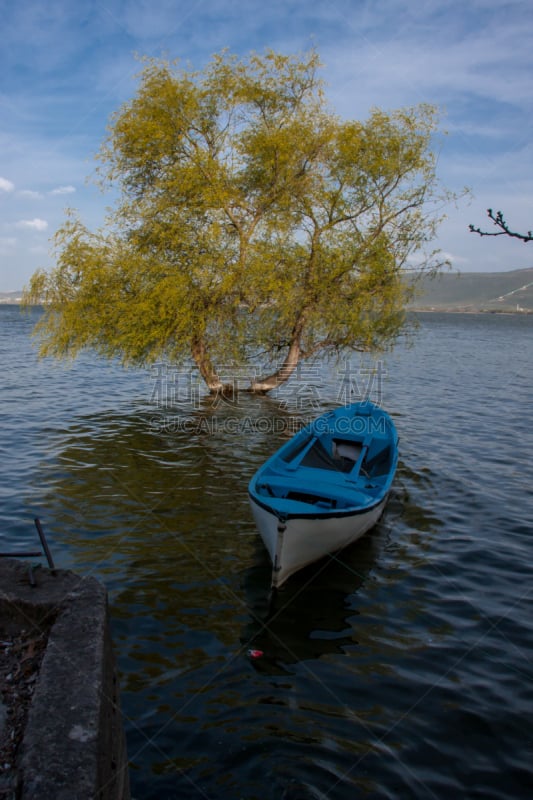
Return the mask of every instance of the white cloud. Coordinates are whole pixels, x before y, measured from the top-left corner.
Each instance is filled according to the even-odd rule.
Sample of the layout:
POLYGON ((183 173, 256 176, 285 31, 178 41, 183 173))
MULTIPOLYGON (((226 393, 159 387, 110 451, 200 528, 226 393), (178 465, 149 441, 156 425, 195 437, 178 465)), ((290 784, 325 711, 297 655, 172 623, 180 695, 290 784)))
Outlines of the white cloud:
POLYGON ((32 190, 21 190, 17 192, 19 196, 31 199, 39 199, 43 197, 43 196, 40 192, 32 190))
POLYGON ((21 228, 30 229, 38 231, 45 231, 48 227, 48 222, 39 218, 35 218, 32 220, 21 220, 14 224, 16 227, 21 228))
POLYGON ((7 179, 0 177, 0 191, 10 192, 14 190, 15 187, 13 183, 7 179))
POLYGON ((67 185, 65 186, 61 186, 54 189, 48 193, 53 196, 58 195, 64 195, 73 193, 77 190, 71 185, 67 185))

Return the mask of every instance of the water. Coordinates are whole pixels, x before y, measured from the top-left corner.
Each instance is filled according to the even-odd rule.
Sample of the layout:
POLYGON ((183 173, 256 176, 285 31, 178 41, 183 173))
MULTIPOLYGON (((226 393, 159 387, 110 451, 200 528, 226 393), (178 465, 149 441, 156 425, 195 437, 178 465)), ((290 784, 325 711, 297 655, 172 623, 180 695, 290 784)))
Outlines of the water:
POLYGON ((275 398, 240 397, 239 402, 213 405, 181 376, 125 370, 86 354, 71 367, 37 360, 28 336, 39 312, 23 317, 17 308, 0 306, 0 356, 3 369, 0 419, 2 428, 0 549, 36 546, 33 516, 41 517, 58 565, 100 578, 109 590, 113 635, 121 676, 121 697, 131 763, 132 795, 139 800, 195 799, 240 800, 391 798, 530 798, 533 794, 533 686, 532 543, 533 493, 531 383, 533 317, 422 314, 414 347, 399 346, 371 376, 354 358, 348 369, 325 365, 300 372, 291 392, 275 398), (389 506, 376 529, 341 555, 296 575, 273 599, 269 593, 269 564, 253 524, 245 490, 249 477, 301 417, 336 405, 348 389, 362 389, 369 381, 395 419, 400 434, 401 460, 389 506))

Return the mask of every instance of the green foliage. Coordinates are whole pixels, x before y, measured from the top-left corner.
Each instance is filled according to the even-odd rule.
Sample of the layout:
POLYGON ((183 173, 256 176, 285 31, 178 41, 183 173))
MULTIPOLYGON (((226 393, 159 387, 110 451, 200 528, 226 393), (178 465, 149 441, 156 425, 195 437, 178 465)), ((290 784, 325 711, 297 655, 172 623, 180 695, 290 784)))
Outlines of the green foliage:
POLYGON ((439 215, 435 211, 438 192, 431 142, 437 125, 435 108, 426 105, 387 113, 375 109, 365 123, 339 120, 327 107, 318 73, 319 61, 314 51, 299 58, 268 52, 242 61, 226 53, 215 56, 203 73, 186 72, 164 61, 146 60, 137 92, 112 118, 108 137, 99 153, 101 182, 120 186, 121 197, 104 230, 91 234, 72 213, 56 235, 57 267, 49 274, 36 272, 26 291, 26 302, 43 301, 47 309, 39 325, 42 353, 65 357, 89 346, 108 357, 118 356, 126 363, 146 364, 165 357, 179 362, 192 356, 211 390, 221 389, 213 363, 245 358, 253 345, 285 359, 283 372, 257 388, 267 390, 287 378, 300 356, 388 347, 402 329, 404 308, 413 287, 401 278, 408 259, 434 237, 439 215))

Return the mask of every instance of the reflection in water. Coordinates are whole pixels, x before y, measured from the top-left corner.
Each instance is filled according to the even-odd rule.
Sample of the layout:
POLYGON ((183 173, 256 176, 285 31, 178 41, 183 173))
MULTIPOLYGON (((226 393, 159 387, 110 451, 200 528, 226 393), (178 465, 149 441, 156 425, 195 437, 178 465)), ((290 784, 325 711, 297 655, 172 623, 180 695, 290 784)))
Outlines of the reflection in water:
MULTIPOLYGON (((316 796, 314 786, 337 784, 339 793, 354 791, 353 758, 365 758, 370 746, 379 753, 376 737, 390 724, 388 709, 371 700, 373 723, 368 723, 368 698, 352 694, 353 681, 374 681, 376 672, 394 682, 394 671, 385 656, 378 668, 375 663, 376 641, 386 642, 390 653, 416 646, 416 635, 401 626, 389 629, 389 598, 376 594, 372 576, 390 544, 390 529, 402 515, 424 519, 399 480, 381 523, 369 534, 336 556, 324 560, 297 574, 273 596, 270 592, 270 563, 253 524, 246 491, 249 477, 288 433, 284 424, 272 435, 275 420, 291 420, 275 403, 252 399, 241 408, 198 409, 170 425, 168 414, 98 415, 84 417, 65 434, 54 467, 48 463, 47 507, 77 569, 101 573, 111 592, 114 639, 119 652, 123 700, 134 779, 143 797, 170 797, 176 788, 194 798, 197 786, 216 786, 217 798, 233 798, 248 785, 251 798, 256 791, 257 771, 268 765, 279 796, 316 796), (305 770, 294 769, 294 759, 301 758, 304 747, 310 762, 305 770), (232 431, 236 419, 250 428, 246 439, 232 431), (328 740, 320 732, 320 720, 327 720, 328 740), (249 658, 249 650, 261 651, 260 658, 249 658), (221 769, 228 786, 217 783, 221 769), (277 752, 292 742, 283 758, 277 752), (157 774, 157 790, 150 791, 157 774)), ((422 600, 409 599, 411 612, 422 614, 422 600)), ((387 594, 403 574, 390 578, 387 594)), ((432 526, 428 516, 426 547, 432 526)))
POLYGON ((243 645, 260 653, 251 661, 257 669, 273 673, 285 671, 285 666, 302 660, 319 658, 329 653, 343 653, 343 648, 354 644, 352 624, 349 619, 354 614, 348 599, 362 584, 373 565, 380 536, 377 528, 371 536, 365 537, 336 556, 326 558, 294 575, 281 590, 269 592, 271 565, 267 557, 259 556, 256 563, 245 572, 243 584, 251 619, 240 636, 243 645))
MULTIPOLYGON (((157 415, 144 409, 134 416, 103 414, 85 417, 63 433, 55 464, 43 464, 47 490, 44 503, 73 563, 80 569, 96 569, 103 574, 119 611, 137 606, 141 597, 154 619, 179 619, 182 607, 190 628, 198 624, 194 608, 210 610, 210 624, 226 641, 254 639, 262 628, 283 650, 284 631, 311 643, 296 648, 287 642, 286 653, 319 654, 321 640, 325 648, 339 648, 329 636, 310 638, 304 632, 343 629, 342 616, 345 596, 356 589, 371 569, 381 537, 378 530, 336 557, 320 563, 296 577, 269 608, 269 625, 265 628, 265 604, 269 595, 270 565, 252 520, 247 497, 248 478, 287 434, 288 422, 299 423, 275 403, 252 398, 235 408, 224 405, 215 409, 207 401, 204 409, 174 415, 174 430, 170 430, 168 413, 157 415), (224 606, 242 597, 253 621, 250 631, 236 637, 224 606), (227 420, 249 426, 248 439, 232 433, 227 420), (269 433, 281 419, 277 434, 269 433)), ((400 502, 392 497, 391 508, 400 502)), ((286 660, 277 653, 273 660, 286 660)))
POLYGON ((252 521, 245 488, 251 475, 300 423, 336 404, 339 387, 326 366, 320 368, 320 392, 309 394, 309 406, 290 409, 283 399, 240 397, 236 404, 154 407, 138 387, 140 378, 88 356, 71 371, 32 361, 26 321, 17 339, 15 321, 11 320, 0 337, 6 364, 2 417, 6 441, 2 466, 3 528, 24 537, 34 515, 43 520, 57 564, 101 577, 109 588, 114 640, 118 658, 134 796, 143 800, 293 798, 471 797, 502 798, 532 795, 526 719, 533 706, 527 659, 533 648, 529 593, 531 578, 531 483, 530 366, 533 355, 530 319, 425 316, 414 350, 397 349, 388 360, 384 404, 397 420, 402 458, 385 515, 375 530, 338 556, 298 574, 272 598, 269 594, 270 564, 252 521), (257 659, 246 655, 252 648, 264 654, 257 659))
MULTIPOLYGON (((390 725, 390 712, 379 702, 353 690, 353 685, 387 679, 394 685, 393 655, 405 648, 417 648, 417 635, 401 626, 389 629, 391 587, 403 579, 403 571, 389 578, 385 596, 375 592, 375 571, 390 545, 390 529, 403 516, 420 522, 426 517, 405 486, 414 482, 403 464, 384 518, 375 530, 334 558, 327 559, 294 576, 274 597, 270 593, 270 563, 253 524, 247 496, 247 482, 258 466, 306 417, 292 415, 271 399, 242 398, 238 406, 205 404, 197 409, 152 409, 141 406, 135 414, 102 413, 82 416, 66 430, 49 430, 57 456, 42 463, 39 478, 47 488, 42 503, 74 568, 102 576, 110 590, 114 639, 118 652, 129 749, 137 795, 148 798, 198 795, 199 789, 220 798, 257 797, 259 774, 270 772, 273 797, 316 797, 317 787, 335 785, 336 797, 376 785, 350 772, 355 759, 368 758, 369 748, 378 754, 380 733, 390 725), (249 658, 249 650, 261 650, 260 658, 249 658), (375 665, 378 641, 382 663, 375 665)), ((421 613, 422 600, 409 599, 410 612, 421 613)), ((429 514, 424 529, 427 548, 433 523, 429 514)))

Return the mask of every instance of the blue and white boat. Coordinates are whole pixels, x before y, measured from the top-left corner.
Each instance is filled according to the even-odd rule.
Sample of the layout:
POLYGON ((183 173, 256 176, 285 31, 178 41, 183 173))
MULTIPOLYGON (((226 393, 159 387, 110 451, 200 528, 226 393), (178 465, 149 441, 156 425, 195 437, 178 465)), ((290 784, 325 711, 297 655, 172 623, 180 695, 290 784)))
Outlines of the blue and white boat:
POLYGON ((398 436, 392 418, 372 402, 365 401, 338 408, 319 417, 300 431, 264 463, 249 483, 249 497, 256 524, 273 564, 272 587, 279 587, 295 572, 326 555, 338 551, 359 538, 377 523, 385 507, 398 462, 398 436))

